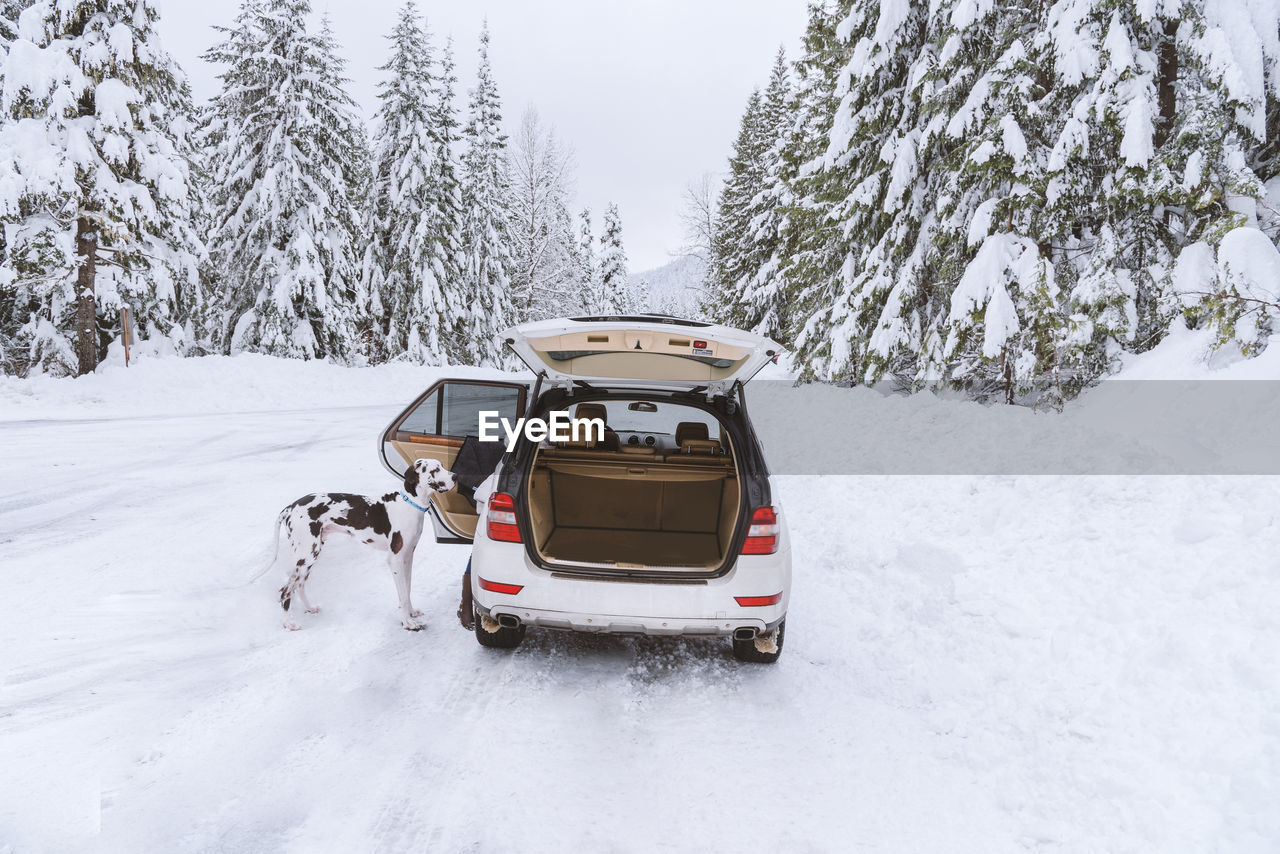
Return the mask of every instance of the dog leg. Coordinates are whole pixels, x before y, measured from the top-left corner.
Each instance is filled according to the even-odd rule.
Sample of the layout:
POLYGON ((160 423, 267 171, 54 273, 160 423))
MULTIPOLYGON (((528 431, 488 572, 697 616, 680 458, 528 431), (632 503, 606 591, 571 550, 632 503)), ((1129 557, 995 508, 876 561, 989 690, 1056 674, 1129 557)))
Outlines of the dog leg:
POLYGON ((291 543, 294 562, 285 585, 281 588, 280 595, 281 607, 285 611, 284 628, 295 632, 302 627, 289 617, 290 608, 295 594, 304 609, 311 613, 311 608, 306 599, 304 587, 306 579, 318 555, 318 546, 310 548, 306 546, 291 543))
POLYGON ((298 578, 298 566, 291 570, 286 583, 280 590, 280 604, 285 613, 283 627, 291 631, 297 631, 302 627, 290 618, 289 612, 294 594, 297 588, 298 578))
POLYGON ((413 608, 411 602, 412 570, 412 553, 410 553, 404 561, 405 593, 406 601, 410 616, 416 618, 423 616, 423 612, 413 608))
POLYGON ((388 561, 396 584, 400 607, 402 628, 412 631, 422 630, 423 626, 414 616, 409 596, 409 579, 412 572, 407 570, 408 562, 403 555, 392 555, 388 561))
POLYGON ((306 614, 316 614, 320 613, 320 608, 310 604, 305 592, 305 587, 306 579, 304 578, 297 587, 296 592, 299 601, 306 614))
POLYGON ((306 595, 305 587, 309 579, 310 572, 316 559, 314 558, 302 567, 301 577, 297 585, 296 591, 300 603, 307 614, 316 614, 320 613, 320 608, 316 606, 311 605, 306 595))

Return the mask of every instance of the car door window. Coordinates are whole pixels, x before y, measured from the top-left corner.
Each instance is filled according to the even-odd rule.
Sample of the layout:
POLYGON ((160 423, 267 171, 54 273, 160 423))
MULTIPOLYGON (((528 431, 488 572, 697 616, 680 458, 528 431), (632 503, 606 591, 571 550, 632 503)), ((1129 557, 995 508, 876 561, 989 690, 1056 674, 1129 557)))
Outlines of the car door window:
POLYGON ((479 436, 479 412, 496 412, 498 418, 504 418, 514 424, 519 415, 520 390, 516 388, 485 385, 450 384, 442 388, 443 402, 440 419, 442 435, 463 438, 470 436, 479 436))
POLYGON ((397 422, 395 432, 417 436, 459 439, 479 435, 479 414, 486 411, 497 413, 499 418, 505 418, 514 423, 521 415, 525 388, 511 384, 488 384, 480 382, 446 381, 437 385, 397 422))
POLYGON ((430 395, 415 408, 401 424, 399 429, 405 432, 423 435, 440 435, 439 415, 441 391, 446 387, 442 387, 430 395))

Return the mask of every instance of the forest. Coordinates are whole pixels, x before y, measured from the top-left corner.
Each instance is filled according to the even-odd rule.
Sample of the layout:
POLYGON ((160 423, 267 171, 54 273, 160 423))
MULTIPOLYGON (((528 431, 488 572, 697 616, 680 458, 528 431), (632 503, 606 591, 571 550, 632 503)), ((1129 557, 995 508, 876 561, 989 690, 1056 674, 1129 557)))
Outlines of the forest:
MULTIPOLYGON (((790 60, 782 51, 748 102, 723 168, 690 185, 683 217, 703 275, 691 308, 708 319, 766 333, 787 346, 802 380, 961 392, 976 399, 1057 406, 1115 371, 1123 355, 1151 350, 1178 324, 1212 331, 1214 349, 1246 359, 1268 347, 1280 305, 1280 0, 825 0, 811 4, 801 54, 790 60)), ((453 41, 438 44, 411 0, 390 29, 376 113, 366 127, 347 91, 339 38, 306 0, 245 0, 204 57, 222 69, 220 90, 207 104, 194 104, 181 69, 157 44, 158 14, 148 0, 7 0, 0 4, 4 73, 0 128, 0 363, 7 374, 90 372, 121 334, 124 307, 137 334, 180 355, 249 352, 351 363, 504 364, 493 335, 508 324, 547 316, 678 310, 629 280, 619 210, 572 212, 573 152, 530 108, 508 129, 484 33, 476 52, 476 84, 460 104, 453 41)))
POLYGON ((888 383, 900 390, 959 390, 979 399, 1059 404, 1113 371, 1121 353, 1149 351, 1175 323, 1213 330, 1215 346, 1247 359, 1266 348, 1280 311, 1280 6, 1272 0, 846 0, 812 5, 802 55, 793 64, 778 55, 768 84, 748 101, 723 187, 711 202, 702 188, 690 192, 708 265, 707 300, 729 322, 767 332, 795 350, 798 367, 810 379, 857 384, 888 383))
POLYGON ((361 364, 400 359, 425 364, 499 365, 495 333, 518 320, 572 314, 634 311, 618 207, 605 209, 597 238, 590 211, 570 212, 573 151, 529 109, 509 135, 504 127, 501 98, 490 68, 487 28, 478 44, 476 83, 460 106, 453 43, 437 44, 413 0, 405 2, 390 33, 375 117, 367 128, 349 94, 340 45, 326 18, 316 26, 310 0, 246 0, 203 57, 222 68, 220 91, 207 104, 195 105, 181 67, 160 46, 158 12, 148 0, 8 0, 0 4, 0 26, 5 56, 0 128, 0 362, 7 374, 82 374, 92 371, 122 333, 124 308, 135 335, 178 355, 249 352, 361 364))

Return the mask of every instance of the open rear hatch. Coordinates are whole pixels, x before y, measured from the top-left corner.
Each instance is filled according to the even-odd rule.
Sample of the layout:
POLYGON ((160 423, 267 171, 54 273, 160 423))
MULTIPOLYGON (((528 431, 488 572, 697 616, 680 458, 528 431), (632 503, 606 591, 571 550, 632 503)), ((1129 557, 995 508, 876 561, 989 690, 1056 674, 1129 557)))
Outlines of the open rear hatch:
POLYGON ((593 317, 549 320, 523 324, 502 332, 503 338, 536 373, 544 373, 551 383, 584 382, 591 385, 670 389, 705 389, 709 395, 725 393, 736 381, 745 382, 782 352, 781 346, 764 336, 723 326, 652 315, 629 317, 593 317))

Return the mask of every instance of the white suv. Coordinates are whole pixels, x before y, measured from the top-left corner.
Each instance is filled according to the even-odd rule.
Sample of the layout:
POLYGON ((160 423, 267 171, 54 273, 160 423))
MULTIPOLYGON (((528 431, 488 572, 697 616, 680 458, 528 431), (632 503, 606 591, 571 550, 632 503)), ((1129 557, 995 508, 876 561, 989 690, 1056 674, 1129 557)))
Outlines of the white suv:
POLYGON ((472 542, 471 585, 477 640, 486 647, 515 648, 531 627, 589 632, 731 636, 735 654, 744 661, 775 662, 782 649, 791 578, 790 540, 745 403, 743 385, 782 351, 774 341, 737 329, 646 314, 638 317, 573 318, 525 324, 503 333, 504 341, 536 374, 534 384, 450 378, 431 386, 386 428, 379 448, 384 464, 397 475, 416 458, 435 457, 453 469, 474 472, 477 458, 488 457, 473 497, 465 491, 434 496, 430 510, 439 542, 472 542), (554 413, 605 421, 604 435, 559 442, 519 437, 512 448, 477 443, 484 411, 515 422, 521 417, 551 421, 554 413))

